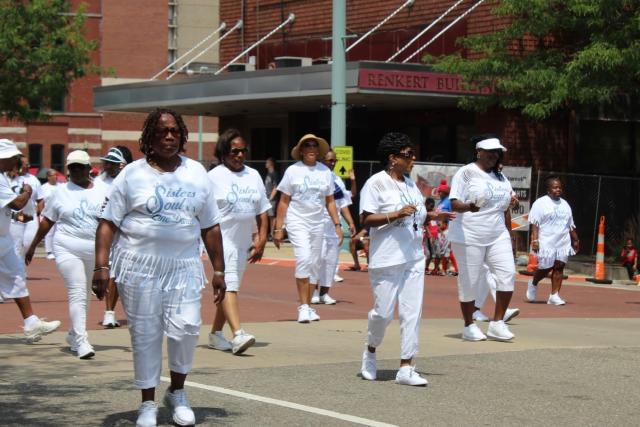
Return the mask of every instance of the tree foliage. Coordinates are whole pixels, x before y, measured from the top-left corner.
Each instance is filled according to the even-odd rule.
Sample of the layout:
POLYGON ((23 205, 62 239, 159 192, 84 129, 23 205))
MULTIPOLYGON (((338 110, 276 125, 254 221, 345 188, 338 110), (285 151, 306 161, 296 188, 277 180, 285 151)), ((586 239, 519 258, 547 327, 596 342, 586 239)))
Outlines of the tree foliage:
POLYGON ((494 87, 493 95, 485 97, 465 97, 460 102, 460 107, 482 111, 493 105, 519 110, 532 119, 544 119, 562 110, 615 103, 623 96, 638 96, 640 91, 640 0, 500 0, 492 11, 497 21, 507 22, 504 26, 491 33, 463 38, 458 41, 465 50, 466 55, 458 54, 440 58, 426 57, 426 62, 432 62, 437 70, 458 74, 469 84, 494 87))
POLYGON ((81 8, 75 15, 71 13, 70 3, 66 0, 0 0, 0 116, 24 121, 47 119, 46 112, 58 105, 68 92, 71 82, 85 75, 91 70, 89 53, 97 46, 95 41, 86 40, 83 35, 84 19, 81 8))

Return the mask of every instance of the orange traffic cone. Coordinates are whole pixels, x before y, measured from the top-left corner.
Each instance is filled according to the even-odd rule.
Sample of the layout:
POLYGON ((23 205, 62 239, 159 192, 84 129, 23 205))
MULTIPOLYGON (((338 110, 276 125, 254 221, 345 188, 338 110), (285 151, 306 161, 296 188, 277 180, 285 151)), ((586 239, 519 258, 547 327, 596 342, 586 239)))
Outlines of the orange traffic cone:
POLYGON ((611 284, 613 280, 605 279, 605 272, 604 253, 605 247, 604 239, 605 229, 605 217, 601 215, 598 230, 598 239, 596 257, 595 274, 595 278, 587 278, 586 280, 594 283, 603 284, 611 284))
POLYGON ((637 287, 638 286, 640 286, 640 274, 638 274, 635 277, 637 287))

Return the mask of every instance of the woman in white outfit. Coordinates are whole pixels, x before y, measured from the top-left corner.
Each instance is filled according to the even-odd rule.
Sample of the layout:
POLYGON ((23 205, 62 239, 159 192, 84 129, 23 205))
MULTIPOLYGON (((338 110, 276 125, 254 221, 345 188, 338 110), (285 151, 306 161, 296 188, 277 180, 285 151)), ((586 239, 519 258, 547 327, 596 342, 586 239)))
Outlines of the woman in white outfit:
POLYGON ((91 298, 91 284, 95 255, 95 236, 99 215, 107 193, 107 188, 103 183, 90 179, 91 162, 87 152, 80 150, 70 152, 66 160, 70 181, 55 187, 54 193, 46 204, 38 230, 25 256, 25 261, 27 265, 31 262, 37 246, 55 224, 56 230, 53 247, 57 268, 64 281, 68 293, 69 313, 71 327, 66 338, 71 350, 81 359, 88 359, 94 356, 95 352, 88 339, 86 320, 91 298))
POLYGON ((311 283, 317 283, 319 275, 319 265, 318 260, 321 256, 324 231, 323 211, 325 206, 331 219, 338 238, 342 239, 342 231, 333 195, 334 183, 332 172, 320 161, 330 149, 327 141, 310 133, 302 137, 291 153, 292 158, 299 161, 288 167, 278 186, 281 195, 277 210, 277 215, 273 237, 274 243, 278 249, 283 239, 283 229, 286 223, 286 230, 293 247, 296 260, 295 277, 300 304, 298 308, 298 323, 307 323, 321 319, 316 311, 309 306, 313 289, 311 283))
POLYGON ((548 194, 534 201, 529 214, 529 222, 531 226, 531 246, 538 258, 538 266, 533 277, 528 283, 526 298, 530 302, 536 301, 537 285, 552 270, 551 283, 552 281, 551 291, 547 303, 551 305, 563 305, 567 303, 559 296, 565 267, 569 256, 576 254, 579 249, 579 239, 573 219, 571 207, 562 197, 563 191, 563 186, 559 177, 553 176, 544 180, 548 194))
POLYGON ((12 189, 18 194, 26 182, 33 190, 30 200, 21 210, 13 212, 10 230, 15 245, 15 249, 19 257, 23 259, 26 251, 38 230, 39 220, 37 213, 37 208, 41 195, 41 185, 38 179, 29 173, 27 168, 23 161, 20 161, 15 170, 11 171, 9 174, 12 189))
POLYGON ((267 239, 269 224, 267 213, 270 207, 265 188, 259 173, 254 169, 244 165, 245 156, 248 150, 247 144, 237 129, 227 129, 220 137, 216 145, 216 157, 223 162, 208 173, 213 187, 214 197, 221 216, 220 223, 224 248, 226 297, 217 307, 215 317, 209 337, 209 347, 225 351, 231 350, 233 354, 241 354, 255 343, 255 337, 241 329, 238 302, 238 294, 247 263, 255 263, 261 259, 267 239), (229 323, 233 336, 231 342, 227 341, 222 332, 225 322, 229 323), (253 224, 257 224, 257 240, 252 241, 253 224))
MULTIPOLYGON (((329 305, 336 304, 337 301, 328 294, 330 290, 337 274, 337 270, 339 261, 340 247, 343 239, 339 239, 335 230, 334 224, 326 209, 324 209, 324 236, 319 270, 318 283, 312 283, 314 291, 311 301, 312 304, 324 304, 329 305)), ((346 221, 348 225, 350 236, 355 235, 355 226, 348 207, 352 204, 351 197, 351 193, 347 191, 342 179, 333 172, 337 159, 334 152, 330 150, 321 162, 332 171, 334 180, 334 200, 339 213, 346 221)))
MULTIPOLYGON (((362 226, 370 227, 369 274, 375 304, 368 315, 368 336, 363 355, 361 371, 362 377, 367 380, 375 380, 377 376, 376 350, 382 343, 386 329, 393 318, 395 306, 398 306, 401 334, 400 367, 396 376, 396 383, 415 386, 427 386, 427 380, 419 375, 412 364, 413 358, 418 352, 418 342, 423 300, 425 257, 422 245, 422 227, 427 217, 422 194, 413 181, 407 176, 413 167, 415 156, 412 144, 407 135, 399 133, 387 133, 378 145, 378 155, 385 169, 368 178, 360 194, 360 212, 362 226)), ((429 214, 430 219, 450 219, 455 217, 455 213, 435 212, 429 214)))
POLYGON ((515 268, 510 226, 510 204, 512 200, 513 190, 507 178, 500 172, 499 167, 505 148, 494 135, 481 135, 472 139, 476 149, 476 160, 458 170, 452 180, 450 197, 453 211, 460 213, 459 217, 450 223, 449 237, 459 265, 458 287, 459 299, 464 322, 463 339, 470 341, 486 340, 487 336, 494 340, 505 341, 513 339, 514 335, 503 320, 513 293, 515 278, 515 268), (481 281, 486 279, 485 264, 496 280, 496 303, 493 319, 489 324, 487 335, 483 333, 473 320, 475 301, 481 281))
POLYGON ((180 426, 195 424, 195 416, 189 405, 183 384, 191 367, 201 325, 201 291, 207 282, 199 252, 199 237, 203 240, 214 268, 212 283, 215 303, 221 302, 225 295, 224 263, 218 213, 211 184, 202 165, 181 155, 189 134, 180 114, 166 109, 157 109, 147 116, 140 141, 140 148, 145 157, 130 164, 115 179, 97 230, 93 289, 100 300, 105 296, 110 276, 115 279, 128 321, 132 344, 136 387, 141 390, 142 400, 137 419, 137 426, 156 426, 155 388, 160 382, 163 336, 166 335, 171 383, 165 394, 164 402, 172 412, 174 422, 180 426), (109 268, 110 249, 112 264, 109 268))

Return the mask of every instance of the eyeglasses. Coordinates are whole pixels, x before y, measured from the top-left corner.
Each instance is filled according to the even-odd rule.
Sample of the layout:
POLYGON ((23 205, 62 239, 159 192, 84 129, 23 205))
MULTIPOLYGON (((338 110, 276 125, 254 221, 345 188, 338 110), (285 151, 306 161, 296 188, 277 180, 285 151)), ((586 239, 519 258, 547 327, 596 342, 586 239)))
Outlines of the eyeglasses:
POLYGON ((411 159, 415 157, 415 152, 412 150, 411 150, 404 152, 400 152, 395 155, 402 157, 409 159, 411 159))
POLYGON ((156 129, 155 132, 156 136, 160 137, 164 137, 168 134, 166 133, 170 133, 175 137, 179 137, 181 134, 180 128, 172 127, 170 128, 164 128, 156 129))
POLYGON ((230 154, 234 155, 245 154, 249 151, 247 148, 233 148, 231 149, 230 150, 230 154))
POLYGON ((302 144, 302 147, 317 147, 319 146, 318 142, 314 141, 309 141, 302 144))

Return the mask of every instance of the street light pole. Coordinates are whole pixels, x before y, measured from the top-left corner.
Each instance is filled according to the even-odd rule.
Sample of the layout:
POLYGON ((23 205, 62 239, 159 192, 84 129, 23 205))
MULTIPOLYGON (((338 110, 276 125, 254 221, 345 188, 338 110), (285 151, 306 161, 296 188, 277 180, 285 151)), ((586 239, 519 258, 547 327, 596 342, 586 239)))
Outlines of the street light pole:
POLYGON ((346 0, 333 0, 332 51, 332 66, 331 119, 331 147, 346 145, 346 100, 345 85, 346 63, 345 47, 346 23, 346 0))

